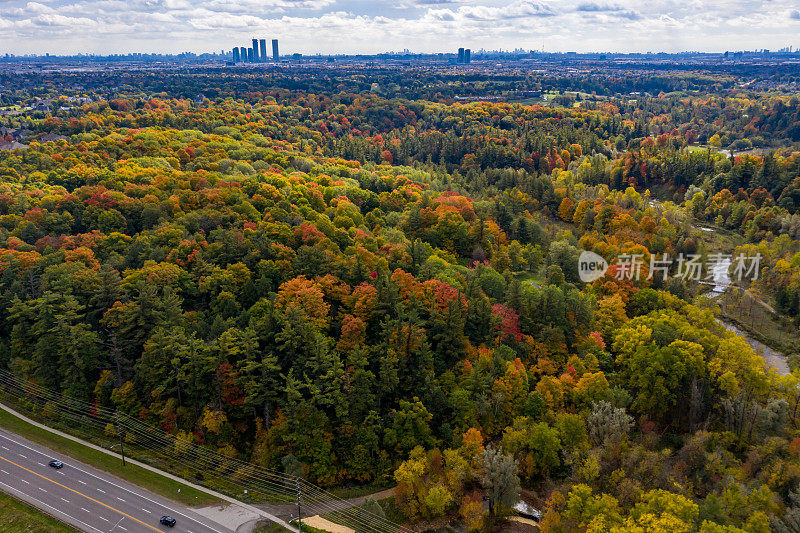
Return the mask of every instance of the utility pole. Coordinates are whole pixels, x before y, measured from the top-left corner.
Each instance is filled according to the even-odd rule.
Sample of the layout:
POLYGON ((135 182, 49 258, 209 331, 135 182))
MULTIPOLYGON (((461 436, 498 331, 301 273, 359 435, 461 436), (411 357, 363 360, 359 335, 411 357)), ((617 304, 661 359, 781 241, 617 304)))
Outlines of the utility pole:
POLYGON ((302 525, 301 504, 301 500, 302 496, 300 483, 300 479, 298 476, 296 479, 297 500, 298 522, 298 532, 302 533, 302 525))
POLYGON ((118 411, 115 411, 115 420, 117 432, 120 440, 119 443, 122 460, 123 468, 126 464, 125 459, 124 447, 123 442, 123 435, 119 419, 119 415, 118 411))

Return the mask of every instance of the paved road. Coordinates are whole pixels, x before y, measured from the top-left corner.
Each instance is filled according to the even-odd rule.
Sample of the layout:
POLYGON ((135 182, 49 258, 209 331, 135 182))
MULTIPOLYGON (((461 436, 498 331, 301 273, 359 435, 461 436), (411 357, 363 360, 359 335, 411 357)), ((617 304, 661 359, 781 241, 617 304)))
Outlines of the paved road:
POLYGON ((230 530, 197 514, 186 507, 154 494, 108 474, 67 457, 61 457, 57 453, 0 428, 0 489, 43 510, 83 531, 94 533, 148 533, 167 531, 178 533, 193 533, 230 532, 230 530), (173 529, 159 524, 159 518, 163 515, 170 515, 178 522, 173 529), (52 458, 62 460, 66 466, 57 471, 47 465, 52 458))

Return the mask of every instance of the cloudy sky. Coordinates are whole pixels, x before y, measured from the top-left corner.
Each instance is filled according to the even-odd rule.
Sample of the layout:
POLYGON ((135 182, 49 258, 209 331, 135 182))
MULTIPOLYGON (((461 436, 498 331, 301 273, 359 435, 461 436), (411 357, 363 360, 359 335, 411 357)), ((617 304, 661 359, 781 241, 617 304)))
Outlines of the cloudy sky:
POLYGON ((252 36, 281 39, 281 53, 364 53, 408 49, 414 52, 452 51, 459 46, 475 49, 544 49, 550 51, 649 51, 775 49, 790 45, 800 48, 800 2, 796 0, 679 0, 515 0, 507 3, 494 0, 40 0, 36 1, 0 0, 0 53, 72 53, 217 51, 246 44, 252 36))

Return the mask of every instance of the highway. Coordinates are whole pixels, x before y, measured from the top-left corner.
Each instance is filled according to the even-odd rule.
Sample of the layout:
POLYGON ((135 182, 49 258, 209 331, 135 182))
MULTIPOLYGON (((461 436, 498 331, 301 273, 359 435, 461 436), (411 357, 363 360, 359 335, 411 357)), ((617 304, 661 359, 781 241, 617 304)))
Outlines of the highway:
POLYGON ((187 507, 164 498, 104 472, 59 454, 0 428, 0 489, 83 531, 94 533, 148 533, 168 531, 178 533, 230 532, 230 530, 197 514, 187 507), (172 528, 159 524, 161 515, 168 515, 176 519, 176 525, 172 528), (58 470, 48 466, 50 459, 62 460, 64 467, 58 470))

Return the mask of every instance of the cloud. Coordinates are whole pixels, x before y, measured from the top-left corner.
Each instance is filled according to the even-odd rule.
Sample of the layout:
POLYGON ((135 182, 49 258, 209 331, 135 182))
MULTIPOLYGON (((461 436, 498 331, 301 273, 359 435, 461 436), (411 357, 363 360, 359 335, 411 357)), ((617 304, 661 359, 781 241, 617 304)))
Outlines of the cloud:
POLYGON ((399 0, 284 0, 0 0, 0 47, 12 53, 45 52, 209 51, 247 44, 253 36, 281 39, 282 50, 306 53, 367 53, 407 48, 422 52, 448 51, 462 46, 474 49, 540 48, 544 42, 549 50, 655 51, 777 48, 796 43, 796 28, 800 15, 796 0, 703 0, 644 2, 637 0, 581 0, 572 4, 562 0, 399 0))
POLYGON ((69 17, 58 14, 49 13, 47 14, 42 14, 32 19, 31 22, 36 25, 51 27, 56 27, 72 29, 79 27, 86 27, 97 26, 98 23, 94 20, 84 17, 69 17))
POLYGON ((606 4, 600 4, 592 2, 579 4, 575 11, 584 12, 596 12, 615 11, 619 11, 623 9, 620 5, 606 4))
POLYGON ((503 7, 475 6, 467 6, 459 8, 458 12, 467 18, 484 21, 538 17, 545 17, 554 16, 556 13, 554 9, 544 4, 530 0, 522 0, 514 2, 503 7))
POLYGON ((624 18, 631 20, 638 20, 642 18, 641 14, 635 11, 623 11, 614 13, 614 15, 619 17, 624 18))

